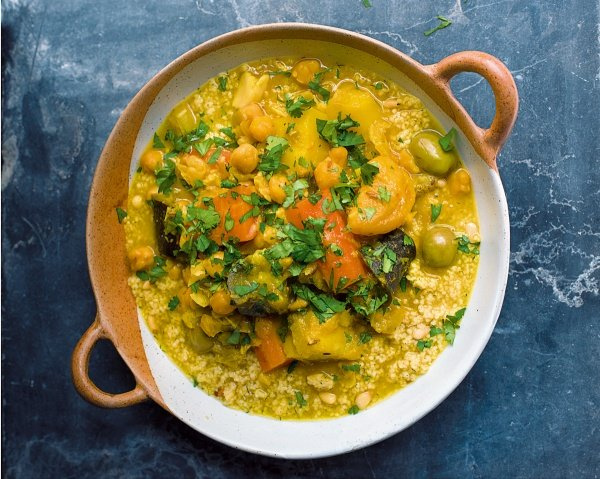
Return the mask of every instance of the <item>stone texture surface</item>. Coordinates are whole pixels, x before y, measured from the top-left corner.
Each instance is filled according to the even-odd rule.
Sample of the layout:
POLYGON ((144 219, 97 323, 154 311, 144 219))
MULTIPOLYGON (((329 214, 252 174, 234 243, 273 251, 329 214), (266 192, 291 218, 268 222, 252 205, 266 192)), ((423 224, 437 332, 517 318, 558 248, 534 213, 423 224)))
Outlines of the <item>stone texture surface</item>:
MULTIPOLYGON (((359 0, 167 0, 160 2, 131 1, 7 0, 2 5, 2 466, 5 477, 211 477, 597 477, 600 473, 600 226, 600 3, 596 0, 372 0, 374 7, 366 10, 359 0), (458 50, 479 49, 502 58, 514 74, 522 98, 518 123, 499 160, 511 210, 512 254, 509 282, 504 307, 491 341, 471 373, 442 405, 409 429, 377 445, 344 456, 312 461, 273 460, 239 452, 201 436, 151 403, 109 412, 84 403, 72 388, 68 363, 74 344, 93 319, 95 306, 86 271, 84 228, 88 191, 99 152, 118 116, 135 92, 165 64, 205 39, 241 26, 280 21, 302 21, 333 25, 361 32, 393 45, 426 64, 458 50), (435 25, 438 13, 452 19, 454 25, 427 38, 422 32, 435 25)), ((454 90, 480 124, 488 124, 494 113, 488 85, 475 75, 462 75, 453 82, 454 90)), ((92 374, 100 386, 116 391, 131 387, 132 379, 111 347, 102 343, 93 356, 92 374)))

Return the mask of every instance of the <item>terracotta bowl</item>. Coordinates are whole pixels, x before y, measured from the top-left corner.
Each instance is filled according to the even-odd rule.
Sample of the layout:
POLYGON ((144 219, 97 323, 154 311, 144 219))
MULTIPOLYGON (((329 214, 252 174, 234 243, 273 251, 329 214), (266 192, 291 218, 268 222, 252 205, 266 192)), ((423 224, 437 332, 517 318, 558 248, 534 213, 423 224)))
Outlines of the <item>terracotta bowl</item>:
POLYGON ((88 401, 98 406, 112 408, 128 406, 151 399, 198 431, 225 444, 255 453, 288 458, 312 458, 338 454, 369 445, 405 429, 433 409, 455 389, 473 366, 489 339, 501 309, 508 274, 509 254, 509 224, 507 203, 496 165, 496 156, 509 134, 516 118, 518 106, 517 90, 510 72, 498 59, 481 52, 459 52, 431 65, 422 65, 386 44, 355 33, 328 27, 304 24, 274 24, 253 27, 222 35, 187 52, 154 76, 131 101, 120 117, 101 154, 92 185, 87 218, 87 253, 91 280, 97 303, 97 317, 74 349, 72 361, 73 381, 78 392, 88 401), (168 113, 177 102, 213 76, 247 61, 282 55, 322 57, 368 69, 394 81, 419 98, 447 129, 454 126, 459 132, 457 147, 472 176, 479 213, 482 239, 480 265, 473 293, 454 346, 446 348, 428 372, 412 384, 357 415, 318 421, 283 421, 252 415, 226 407, 216 399, 191 386, 190 381, 160 349, 138 312, 127 282, 130 272, 126 261, 124 232, 115 215, 115 207, 125 204, 129 183, 141 152, 168 113), (87 376, 91 350, 99 339, 110 339, 138 381, 133 390, 120 394, 110 394, 99 389, 87 376), (478 127, 450 91, 450 79, 462 72, 475 72, 489 82, 495 97, 496 113, 490 128, 478 127))

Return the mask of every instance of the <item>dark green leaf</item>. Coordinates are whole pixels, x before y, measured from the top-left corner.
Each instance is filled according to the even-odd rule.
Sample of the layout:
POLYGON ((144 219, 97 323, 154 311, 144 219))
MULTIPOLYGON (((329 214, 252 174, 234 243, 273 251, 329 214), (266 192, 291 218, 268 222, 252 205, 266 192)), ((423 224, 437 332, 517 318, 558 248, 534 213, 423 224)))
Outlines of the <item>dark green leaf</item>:
POLYGON ((457 133, 456 129, 453 126, 448 133, 446 135, 439 139, 439 143, 442 148, 445 152, 449 152, 453 150, 454 148, 454 143, 457 133))
POLYGON ((431 204, 431 223, 435 222, 438 218, 441 212, 442 208, 442 204, 431 204))
POLYGON ((169 300, 168 305, 168 307, 170 311, 174 311, 180 303, 180 298, 179 300, 178 296, 174 296, 169 300))
POLYGON ((431 29, 424 32, 424 36, 429 36, 436 32, 445 28, 451 25, 452 21, 442 16, 437 15, 439 16, 435 17, 441 22, 438 25, 431 29))
POLYGON ((219 77, 218 78, 218 89, 221 91, 225 91, 227 87, 227 83, 228 79, 226 76, 221 76, 219 77))
POLYGON ((121 223, 122 223, 125 218, 127 217, 127 213, 126 211, 119 207, 116 208, 116 213, 118 218, 118 222, 121 223))
POLYGON ((165 146, 158 135, 158 134, 155 133, 153 139, 153 148, 157 149, 161 149, 165 148, 165 146))

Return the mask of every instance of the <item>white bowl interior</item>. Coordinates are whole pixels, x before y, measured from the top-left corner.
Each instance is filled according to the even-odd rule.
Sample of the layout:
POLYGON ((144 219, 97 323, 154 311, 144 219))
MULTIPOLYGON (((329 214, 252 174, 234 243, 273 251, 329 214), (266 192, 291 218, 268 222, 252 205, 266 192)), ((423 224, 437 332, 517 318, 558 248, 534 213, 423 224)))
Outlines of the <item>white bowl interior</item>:
MULTIPOLYGON (((342 453, 377 442, 406 428, 432 410, 454 390, 473 366, 489 339, 501 309, 508 272, 509 246, 509 225, 507 204, 499 175, 489 168, 460 132, 457 145, 462 158, 471 173, 479 214, 482 241, 479 268, 474 289, 454 345, 444 351, 426 374, 410 385, 370 408, 356 415, 327 420, 311 421, 282 421, 249 414, 226 407, 216 399, 193 387, 190 381, 160 349, 142 317, 138 314, 144 347, 153 376, 165 402, 173 414, 198 431, 225 444, 248 451, 271 456, 291 458, 314 458, 342 453)), ((308 40, 270 40, 242 44, 221 49, 194 61, 177 74, 158 95, 148 111, 136 141, 131 164, 131 177, 135 171, 139 157, 155 131, 175 104, 212 77, 245 62, 262 58, 290 55, 317 57, 366 68, 394 81, 421 100, 446 129, 457 127, 415 83, 394 67, 367 53, 333 43, 308 40)))

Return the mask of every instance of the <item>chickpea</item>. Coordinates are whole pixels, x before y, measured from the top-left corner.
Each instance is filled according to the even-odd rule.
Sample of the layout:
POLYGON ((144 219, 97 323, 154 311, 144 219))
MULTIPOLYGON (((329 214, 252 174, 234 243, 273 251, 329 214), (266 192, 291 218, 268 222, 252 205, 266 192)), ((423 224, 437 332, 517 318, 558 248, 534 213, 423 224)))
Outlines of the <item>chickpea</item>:
POLYGON ((319 163, 315 168, 314 175, 318 188, 324 191, 336 185, 339 181, 339 176, 342 169, 328 157, 319 163))
POLYGON ((162 166, 163 158, 163 151, 152 149, 145 152, 142 156, 140 161, 141 167, 148 172, 153 173, 162 166))
POLYGON ((214 312, 220 315, 227 315, 231 313, 235 310, 235 306, 231 305, 231 297, 229 293, 224 289, 220 289, 211 296, 209 303, 214 312))
POLYGON ((329 152, 329 157, 338 165, 342 168, 346 166, 347 162, 348 152, 345 147, 338 147, 332 148, 329 152))
POLYGON ((273 122, 270 117, 266 116, 262 116, 256 117, 251 121, 249 128, 249 132, 253 138, 260 142, 266 141, 267 137, 273 135, 275 132, 275 128, 273 122))
POLYGON ((372 399, 372 393, 369 391, 364 391, 356 396, 355 400, 355 404, 361 409, 365 409, 371 401, 372 399))
POLYGON ((251 173, 257 166, 259 161, 257 149, 250 144, 242 144, 233 150, 230 157, 230 162, 236 169, 242 173, 251 173))
POLYGON ((467 170, 462 167, 451 174, 448 179, 448 185, 451 192, 456 195, 461 194, 468 194, 471 190, 471 183, 470 176, 467 170))
POLYGON ((234 121, 240 124, 244 121, 252 121, 256 117, 265 115, 262 109, 258 103, 251 103, 239 109, 234 115, 234 121))
POLYGON ((269 181, 269 193, 272 200, 280 204, 283 203, 287 195, 284 188, 289 184, 288 180, 284 175, 278 174, 271 177, 269 181))
POLYGON ((316 73, 321 69, 321 63, 317 60, 312 59, 308 60, 303 60, 296 63, 292 69, 291 74, 294 79, 299 83, 303 85, 307 85, 313 78, 316 73))
POLYGON ((206 261, 205 268, 206 272, 209 276, 214 277, 218 275, 221 275, 224 269, 223 261, 224 259, 224 252, 218 251, 213 255, 206 261))
POLYGON ((132 199, 131 203, 134 208, 139 208, 144 205, 144 200, 142 196, 140 195, 135 195, 132 199))
POLYGON ((153 249, 149 246, 140 246, 135 248, 128 254, 128 258, 130 262, 131 268, 135 271, 139 271, 148 267, 152 265, 154 260, 154 253, 153 249))

